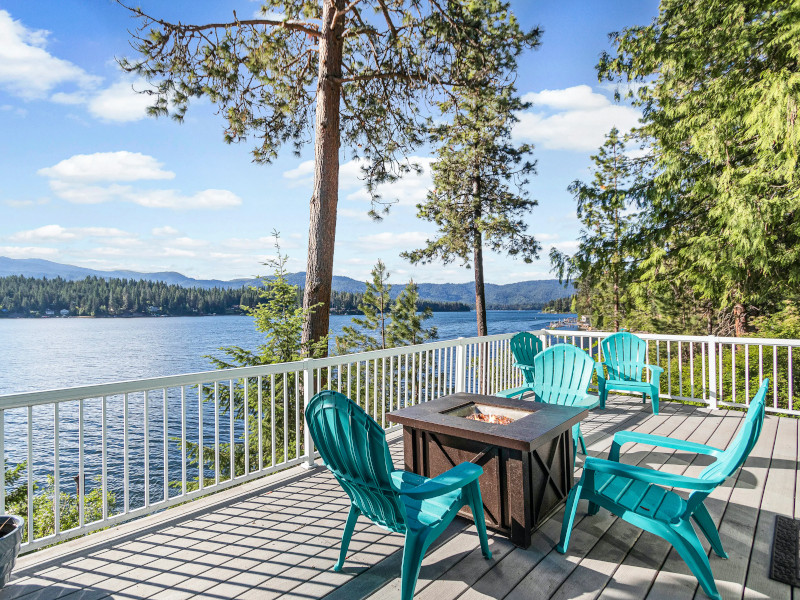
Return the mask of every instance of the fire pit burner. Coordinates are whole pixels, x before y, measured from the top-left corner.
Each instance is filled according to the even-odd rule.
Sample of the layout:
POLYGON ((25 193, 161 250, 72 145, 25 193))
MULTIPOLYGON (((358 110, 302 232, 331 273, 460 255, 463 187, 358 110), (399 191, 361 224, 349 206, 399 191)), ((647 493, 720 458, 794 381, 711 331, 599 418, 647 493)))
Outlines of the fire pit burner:
POLYGON ((533 411, 519 410, 511 408, 471 402, 454 409, 443 411, 443 415, 453 416, 466 418, 472 420, 495 424, 506 425, 510 424, 517 420, 527 416, 533 413, 533 411))

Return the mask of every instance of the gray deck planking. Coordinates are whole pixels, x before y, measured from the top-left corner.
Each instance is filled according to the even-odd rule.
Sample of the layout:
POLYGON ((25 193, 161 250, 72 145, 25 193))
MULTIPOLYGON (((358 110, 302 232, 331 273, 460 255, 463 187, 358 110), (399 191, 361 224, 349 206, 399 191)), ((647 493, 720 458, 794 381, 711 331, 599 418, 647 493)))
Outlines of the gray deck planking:
MULTIPOLYGON (((349 502, 332 477, 323 469, 307 472, 294 468, 277 477, 266 478, 128 524, 20 558, 14 579, 0 593, 0 600, 138 598, 181 600, 191 598, 326 599, 398 598, 402 536, 385 532, 361 519, 352 540, 344 573, 331 572, 349 502)), ((474 526, 458 519, 426 554, 415 597, 428 600, 554 598, 706 598, 681 560, 664 542, 604 512, 589 518, 581 502, 569 551, 564 557, 553 550, 560 534, 563 508, 542 526, 529 549, 518 549, 497 534, 489 534, 494 558, 487 562, 481 555, 474 526)), ((800 501, 794 496, 798 481, 798 420, 768 417, 760 443, 734 481, 716 490, 707 503, 732 560, 724 561, 712 554, 712 567, 724 598, 793 598, 791 588, 767 578, 775 514, 800 516, 800 501)), ((612 432, 622 429, 632 429, 725 446, 735 433, 742 414, 662 402, 662 415, 655 417, 636 397, 611 397, 606 411, 597 411, 582 425, 591 455, 607 455, 612 432)), ((708 462, 694 456, 637 445, 627 445, 622 460, 694 475, 708 462)), ((390 446, 395 462, 402 463, 402 443, 395 433, 390 446)))

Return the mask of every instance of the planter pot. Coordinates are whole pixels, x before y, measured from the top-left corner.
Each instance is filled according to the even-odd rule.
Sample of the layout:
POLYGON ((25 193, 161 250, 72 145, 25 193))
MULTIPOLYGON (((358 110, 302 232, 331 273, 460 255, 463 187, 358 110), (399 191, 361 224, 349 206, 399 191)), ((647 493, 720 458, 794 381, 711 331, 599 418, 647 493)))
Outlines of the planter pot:
POLYGON ((20 548, 22 532, 24 522, 22 518, 17 516, 4 515, 0 517, 0 589, 8 582, 16 560, 20 548))

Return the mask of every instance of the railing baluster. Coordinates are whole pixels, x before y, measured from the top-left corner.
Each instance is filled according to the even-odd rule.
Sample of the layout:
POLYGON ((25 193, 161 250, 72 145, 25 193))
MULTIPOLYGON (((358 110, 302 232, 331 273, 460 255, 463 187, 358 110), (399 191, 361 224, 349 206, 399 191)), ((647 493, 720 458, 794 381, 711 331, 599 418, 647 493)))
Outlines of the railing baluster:
POLYGON ((793 367, 792 346, 787 346, 788 358, 788 386, 787 409, 789 410, 793 410, 793 367))
MULTIPOLYGON (((690 380, 690 397, 694 399, 695 398, 694 383, 694 344, 690 342, 689 346, 690 380)), ((705 361, 703 361, 703 370, 705 370, 705 361)))
MULTIPOLYGON (((107 480, 108 476, 107 463, 107 396, 102 395, 101 416, 102 421, 101 430, 101 482, 102 504, 102 520, 105 521, 108 517, 107 480)), ((60 513, 56 512, 56 521, 60 521, 59 514, 60 513)), ((54 489, 55 498, 58 496, 58 489, 54 489)), ((53 506, 58 506, 55 502, 53 506)), ((58 418, 57 413, 54 417, 58 418)), ((56 534, 59 528, 57 526, 56 534)), ((54 405, 57 407, 58 403, 54 405)))
POLYGON ((27 427, 28 431, 27 442, 27 498, 28 510, 27 535, 29 544, 34 541, 34 516, 33 504, 34 496, 33 473, 33 406, 28 406, 28 414, 27 427))
MULTIPOLYGON (((60 514, 61 510, 60 503, 60 413, 60 405, 57 401, 54 405, 54 495, 53 499, 54 517, 54 531, 55 535, 59 535, 61 530, 61 523, 60 514)), ((105 482, 106 474, 105 471, 103 475, 104 485, 104 518, 107 510, 107 506, 105 500, 105 482)), ((104 457, 103 462, 105 466, 105 415, 104 417, 103 445, 104 457)), ((2 489, 3 495, 5 491, 5 486, 3 482, 2 489)), ((0 514, 5 514, 4 506, 0 514)))
MULTIPOLYGON (((84 453, 85 438, 84 437, 84 419, 85 415, 84 408, 84 398, 79 399, 79 476, 77 488, 78 494, 79 522, 79 526, 83 527, 85 523, 85 476, 84 453)), ((30 415, 32 419, 32 411, 30 415)))
POLYGON ((750 345, 745 343, 745 401, 749 406, 750 392, 749 369, 749 363, 750 345))
POLYGON ((263 471, 263 380, 261 374, 257 378, 258 394, 257 398, 258 404, 258 418, 257 422, 258 432, 258 470, 263 471))
POLYGON ((145 390, 143 403, 144 424, 144 496, 144 506, 147 507, 150 505, 149 482, 150 477, 149 470, 149 392, 145 390))
POLYGON ((682 355, 682 348, 680 340, 678 343, 678 355, 679 377, 679 396, 683 397, 683 389, 682 384, 683 386, 682 355))
POLYGON ((244 406, 243 411, 244 419, 244 453, 245 459, 244 474, 245 476, 249 475, 250 471, 249 435, 249 384, 248 379, 246 376, 243 380, 244 384, 244 406))
POLYGON ((203 424, 204 408, 203 383, 198 383, 198 429, 198 486, 200 490, 203 490, 205 486, 204 475, 204 463, 205 459, 204 448, 204 422, 203 424))
POLYGON ((127 514, 130 510, 129 461, 129 397, 128 392, 124 393, 123 406, 123 469, 124 471, 123 476, 124 514, 127 514))
POLYGON ((169 478, 168 473, 169 469, 168 464, 168 397, 166 387, 163 390, 163 451, 164 473, 164 500, 165 502, 169 500, 169 478))
POLYGON ((773 345, 773 382, 774 382, 772 386, 773 390, 773 407, 777 409, 778 407, 778 376, 777 353, 777 345, 773 345))
POLYGON ((667 348, 667 372, 668 394, 670 396, 672 396, 672 373, 671 350, 671 342, 668 340, 666 344, 667 348))
POLYGON ((214 484, 217 485, 220 483, 220 452, 219 419, 220 408, 219 397, 219 381, 214 381, 214 425, 215 429, 214 436, 214 442, 215 446, 214 450, 215 462, 215 480, 214 484))
MULTIPOLYGON (((288 374, 284 374, 283 381, 283 435, 284 445, 283 460, 288 462, 288 443, 289 439, 288 430, 288 421, 289 417, 288 408, 288 398, 289 394, 288 389, 288 374)), ((299 383, 295 373, 295 388, 299 383)))
POLYGON ((6 503, 5 482, 6 484, 5 475, 5 426, 5 410, 0 409, 0 458, 2 458, 2 468, 0 468, 0 514, 6 514, 6 509, 5 505, 6 503))
POLYGON ((235 479, 235 407, 234 380, 229 380, 229 427, 230 431, 229 436, 229 448, 230 476, 229 478, 231 481, 235 479))
POLYGON ((185 495, 187 490, 186 453, 186 393, 185 386, 181 385, 181 390, 181 495, 185 495))
POLYGON ((275 374, 271 374, 270 383, 270 440, 271 462, 271 466, 275 467, 276 461, 276 420, 275 397, 276 399, 275 390, 275 374))

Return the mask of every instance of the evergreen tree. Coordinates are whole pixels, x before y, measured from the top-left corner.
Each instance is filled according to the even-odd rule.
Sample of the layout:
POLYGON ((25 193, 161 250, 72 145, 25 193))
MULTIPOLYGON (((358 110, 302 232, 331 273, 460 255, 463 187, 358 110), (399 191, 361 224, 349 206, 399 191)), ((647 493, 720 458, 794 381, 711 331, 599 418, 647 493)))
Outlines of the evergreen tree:
POLYGON ((411 168, 403 159, 420 141, 420 125, 429 112, 424 107, 442 94, 464 86, 483 86, 489 75, 498 72, 521 41, 534 34, 523 32, 505 3, 492 0, 454 0, 444 3, 410 0, 314 1, 268 0, 262 3, 262 16, 223 23, 197 24, 170 23, 131 8, 141 23, 133 42, 142 60, 122 61, 122 67, 158 84, 151 113, 183 119, 191 98, 205 96, 218 106, 227 121, 224 140, 237 143, 250 135, 260 141, 253 153, 255 162, 268 163, 274 160, 282 143, 292 143, 297 154, 313 133, 315 148, 315 173, 310 218, 303 344, 309 344, 328 335, 338 196, 339 158, 343 142, 356 157, 363 158, 363 174, 376 202, 375 185, 393 180, 411 168))
POLYGON ((643 110, 643 124, 638 133, 651 150, 652 191, 642 212, 640 240, 649 282, 660 282, 663 291, 670 292, 670 282, 681 280, 674 302, 691 301, 693 315, 707 315, 709 329, 719 333, 746 333, 749 314, 772 312, 796 292, 800 279, 800 128, 797 123, 800 94, 800 4, 778 0, 744 0, 736 2, 713 2, 662 0, 659 15, 651 25, 632 27, 611 35, 617 54, 603 56, 598 67, 601 79, 634 81, 630 93, 643 110))
POLYGON ((364 318, 353 317, 352 321, 355 326, 344 326, 343 335, 336 338, 336 346, 337 354, 345 354, 350 352, 383 349, 387 348, 387 330, 390 322, 391 306, 390 292, 391 286, 388 281, 390 275, 382 261, 378 261, 371 271, 372 281, 366 281, 366 289, 358 307, 364 318))
POLYGON ((433 313, 430 306, 418 313, 419 294, 417 285, 412 279, 396 299, 391 310, 392 319, 388 329, 389 346, 393 347, 420 344, 437 338, 438 332, 436 327, 426 328, 422 325, 425 321, 433 317, 433 313))
POLYGON ((577 253, 569 257, 555 248, 551 249, 550 258, 561 280, 567 280, 576 275, 580 277, 584 285, 580 288, 583 296, 588 297, 588 305, 594 327, 603 327, 603 314, 608 304, 599 298, 590 299, 604 292, 610 294, 611 320, 614 331, 619 331, 622 312, 622 298, 626 293, 631 277, 631 259, 625 243, 630 234, 634 215, 630 212, 635 198, 640 192, 640 183, 636 176, 634 163, 625 152, 625 144, 616 128, 612 128, 596 155, 591 156, 594 166, 594 176, 591 184, 576 180, 567 188, 577 201, 577 215, 583 226, 580 235, 580 244, 577 253))
MULTIPOLYGON (((484 245, 494 251, 502 251, 530 262, 537 256, 540 246, 533 237, 524 233, 528 227, 523 218, 536 203, 525 190, 526 176, 534 172, 535 165, 526 159, 533 149, 527 144, 515 145, 511 139, 512 128, 517 119, 514 113, 528 107, 515 94, 515 90, 511 84, 497 88, 488 85, 481 89, 459 90, 443 106, 443 110, 452 113, 452 121, 432 128, 432 140, 437 144, 436 159, 432 166, 434 190, 429 191, 426 201, 418 205, 418 217, 436 224, 437 234, 425 247, 401 254, 415 264, 440 260, 446 264, 454 260, 474 269, 477 327, 479 337, 487 334, 483 255, 484 245)), ((511 70, 515 69, 515 58, 526 44, 535 45, 537 38, 529 38, 524 45, 519 39, 510 41, 513 48, 505 68, 511 70)))

